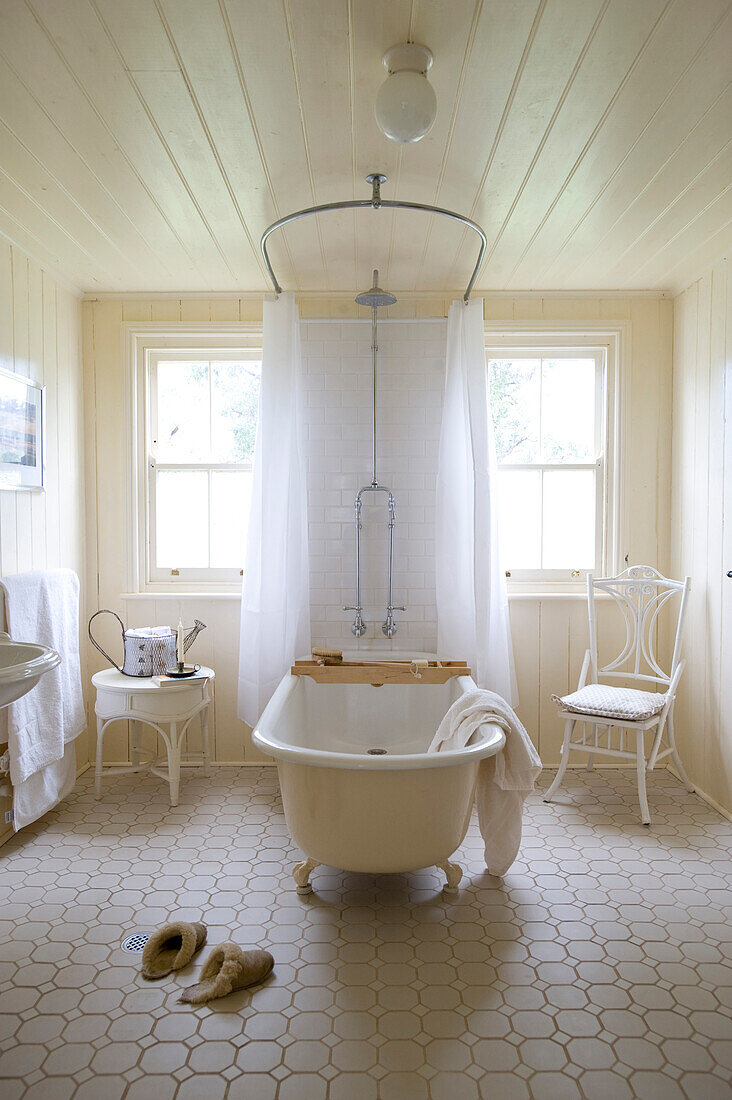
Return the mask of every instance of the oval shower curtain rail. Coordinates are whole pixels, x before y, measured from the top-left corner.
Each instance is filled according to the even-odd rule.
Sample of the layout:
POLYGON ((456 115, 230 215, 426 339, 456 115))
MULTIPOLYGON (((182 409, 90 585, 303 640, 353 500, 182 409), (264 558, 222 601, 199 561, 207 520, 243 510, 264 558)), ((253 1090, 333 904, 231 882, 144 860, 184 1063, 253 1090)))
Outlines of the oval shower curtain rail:
POLYGON ((372 186, 372 195, 370 199, 356 200, 348 200, 309 207, 289 214, 272 223, 263 233, 260 244, 265 264, 276 295, 280 294, 282 289, 274 273, 267 249, 267 241, 272 233, 290 223, 306 216, 329 211, 364 208, 379 209, 383 207, 395 209, 414 210, 440 215, 457 222, 474 231, 480 237, 480 249, 474 269, 463 297, 464 302, 468 302, 483 260, 487 246, 487 239, 484 231, 476 222, 454 211, 426 204, 395 200, 382 199, 380 192, 381 183, 386 182, 387 176, 373 172, 365 178, 372 186))

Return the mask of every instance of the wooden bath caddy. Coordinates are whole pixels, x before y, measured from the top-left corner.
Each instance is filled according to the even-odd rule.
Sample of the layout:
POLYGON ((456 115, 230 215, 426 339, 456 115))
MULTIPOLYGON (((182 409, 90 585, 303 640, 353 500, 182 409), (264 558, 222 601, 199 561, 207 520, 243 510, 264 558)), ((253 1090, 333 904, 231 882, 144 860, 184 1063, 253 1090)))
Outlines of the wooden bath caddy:
POLYGON ((314 659, 296 661, 291 668, 292 675, 310 677, 320 683, 346 683, 378 685, 389 684, 443 684, 453 677, 472 674, 465 661, 432 661, 418 667, 416 675, 412 670, 414 662, 406 661, 381 662, 373 661, 345 661, 325 664, 314 659))

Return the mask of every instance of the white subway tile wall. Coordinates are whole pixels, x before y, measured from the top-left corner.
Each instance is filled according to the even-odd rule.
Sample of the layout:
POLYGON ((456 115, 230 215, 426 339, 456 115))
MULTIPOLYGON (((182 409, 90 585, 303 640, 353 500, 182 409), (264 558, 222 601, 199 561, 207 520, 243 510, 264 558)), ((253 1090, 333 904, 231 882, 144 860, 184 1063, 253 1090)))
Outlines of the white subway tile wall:
POLYGON ((301 328, 305 392, 305 424, 309 498, 312 642, 314 646, 335 644, 338 648, 386 648, 434 651, 436 647, 436 617, 434 579, 435 490, 444 376, 446 321, 379 321, 377 481, 393 491, 396 501, 394 568, 394 603, 408 609, 395 615, 399 629, 390 643, 380 630, 385 617, 387 564, 387 513, 385 493, 366 497, 362 515, 362 600, 368 632, 358 641, 351 632, 353 613, 342 608, 355 603, 355 532, 354 499, 359 489, 372 481, 371 322, 304 321, 301 328))

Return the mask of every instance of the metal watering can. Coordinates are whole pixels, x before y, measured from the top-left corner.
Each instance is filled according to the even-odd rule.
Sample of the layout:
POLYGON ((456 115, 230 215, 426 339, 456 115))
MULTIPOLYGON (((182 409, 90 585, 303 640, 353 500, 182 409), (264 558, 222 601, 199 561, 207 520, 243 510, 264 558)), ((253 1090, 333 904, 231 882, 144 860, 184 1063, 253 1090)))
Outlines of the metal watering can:
MULTIPOLYGON (((168 627, 162 628, 149 628, 127 629, 118 615, 110 610, 103 609, 93 614, 88 623, 88 633, 90 640, 95 647, 119 672, 131 677, 149 677, 165 674, 167 668, 174 667, 177 663, 177 632, 168 627), (92 622, 101 614, 112 614, 117 620, 121 628, 124 656, 121 668, 99 644, 92 634, 92 622)), ((206 624, 196 619, 193 627, 184 637, 184 653, 187 651, 199 633, 204 629, 206 624)))

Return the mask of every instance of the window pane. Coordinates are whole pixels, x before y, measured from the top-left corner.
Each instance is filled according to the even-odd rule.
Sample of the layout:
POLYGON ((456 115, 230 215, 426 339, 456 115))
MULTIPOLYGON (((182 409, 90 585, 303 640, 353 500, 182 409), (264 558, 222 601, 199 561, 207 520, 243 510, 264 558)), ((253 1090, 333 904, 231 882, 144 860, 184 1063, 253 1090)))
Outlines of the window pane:
POLYGON ((541 472, 533 470, 521 471, 501 470, 499 474, 499 531, 502 565, 507 569, 537 569, 541 567, 541 472))
POLYGON ((179 568, 208 567, 208 473, 204 471, 158 471, 156 483, 156 564, 158 568, 179 568))
POLYGON ((214 462, 245 462, 253 459, 257 427, 261 364, 253 361, 231 362, 215 362, 211 363, 212 396, 212 457, 214 462))
POLYGON ((204 462, 209 460, 210 450, 210 424, 208 362, 160 361, 157 366, 157 401, 158 415, 157 432, 153 424, 154 437, 157 441, 157 459, 162 463, 204 462))
POLYGON ((538 461, 539 451, 540 359, 489 359, 490 395, 498 462, 516 463, 538 461))
POLYGON ((253 476, 249 471, 234 471, 228 472, 213 471, 211 479, 211 568, 241 568, 245 557, 246 535, 248 524, 253 476))
POLYGON ((592 470, 567 470, 563 471, 545 471, 543 475, 543 569, 592 569, 595 565, 595 484, 596 472, 592 470))
POLYGON ((546 359, 542 360, 542 438, 543 462, 583 462, 596 460, 598 447, 595 437, 595 393, 596 365, 594 359, 546 359))

